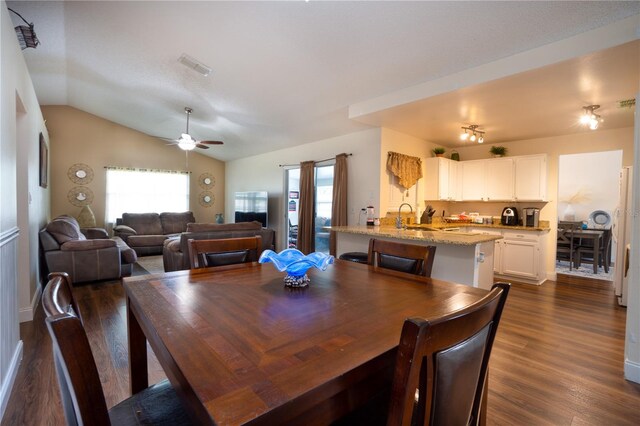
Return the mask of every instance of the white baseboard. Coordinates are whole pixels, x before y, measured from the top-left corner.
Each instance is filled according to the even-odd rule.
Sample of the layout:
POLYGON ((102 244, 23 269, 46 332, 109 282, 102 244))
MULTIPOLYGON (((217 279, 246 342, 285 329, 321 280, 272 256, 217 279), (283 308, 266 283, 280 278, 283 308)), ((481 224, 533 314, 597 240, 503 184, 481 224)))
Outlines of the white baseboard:
POLYGON ((18 370, 23 354, 23 341, 19 340, 10 363, 8 367, 6 377, 0 389, 0 420, 2 419, 9 400, 18 370))
POLYGON ((626 379, 633 382, 640 383, 640 363, 637 363, 628 359, 625 359, 624 370, 624 374, 626 379))
POLYGON ((35 294, 34 295, 30 307, 24 308, 19 308, 19 322, 21 323, 31 321, 33 320, 34 313, 41 296, 41 286, 37 285, 35 294))

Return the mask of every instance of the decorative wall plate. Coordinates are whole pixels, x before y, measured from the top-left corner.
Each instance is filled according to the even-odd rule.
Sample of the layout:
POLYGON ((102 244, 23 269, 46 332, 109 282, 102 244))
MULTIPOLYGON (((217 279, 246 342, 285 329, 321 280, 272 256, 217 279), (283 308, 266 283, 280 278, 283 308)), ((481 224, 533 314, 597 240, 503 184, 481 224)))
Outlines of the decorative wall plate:
POLYGON ((210 207, 214 204, 215 200, 215 196, 209 191, 204 191, 199 194, 198 198, 199 200, 199 204, 204 207, 210 207))
POLYGON ((70 180, 75 183, 81 185, 85 185, 89 183, 93 180, 94 173, 90 166, 80 163, 78 163, 71 166, 68 170, 67 175, 70 180))
POLYGON ((204 189, 211 189, 214 185, 215 187, 215 177, 213 176, 209 173, 202 173, 198 178, 198 182, 200 186, 204 189))
POLYGON ((90 205, 94 199, 94 195, 90 188, 78 186, 79 187, 74 187, 68 192, 67 197, 68 201, 73 205, 78 207, 82 207, 86 205, 90 205))

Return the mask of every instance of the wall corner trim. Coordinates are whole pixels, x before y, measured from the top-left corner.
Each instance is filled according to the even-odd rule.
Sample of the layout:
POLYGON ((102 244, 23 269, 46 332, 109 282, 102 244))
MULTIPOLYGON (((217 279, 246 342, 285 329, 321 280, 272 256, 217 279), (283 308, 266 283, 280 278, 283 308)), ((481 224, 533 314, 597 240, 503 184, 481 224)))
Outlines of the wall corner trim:
POLYGON ((3 418, 17 374, 18 370, 23 354, 23 343, 21 339, 17 344, 5 378, 0 387, 0 420, 3 418))
POLYGON ((31 321, 33 320, 34 313, 39 302, 41 297, 42 291, 41 285, 37 284, 36 291, 31 302, 31 306, 29 307, 19 309, 19 322, 21 323, 31 321))
POLYGON ((640 383, 640 364, 625 358, 624 369, 624 373, 625 379, 633 382, 640 383))

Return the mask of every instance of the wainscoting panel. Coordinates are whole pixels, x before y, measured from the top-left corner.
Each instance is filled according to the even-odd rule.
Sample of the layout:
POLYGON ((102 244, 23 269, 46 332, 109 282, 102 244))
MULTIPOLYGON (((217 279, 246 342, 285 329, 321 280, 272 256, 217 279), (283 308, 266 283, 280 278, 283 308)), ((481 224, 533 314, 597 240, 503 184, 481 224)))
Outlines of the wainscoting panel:
POLYGON ((19 333, 17 282, 17 258, 18 228, 13 228, 0 233, 0 419, 4 411, 11 392, 22 354, 22 344, 19 333))

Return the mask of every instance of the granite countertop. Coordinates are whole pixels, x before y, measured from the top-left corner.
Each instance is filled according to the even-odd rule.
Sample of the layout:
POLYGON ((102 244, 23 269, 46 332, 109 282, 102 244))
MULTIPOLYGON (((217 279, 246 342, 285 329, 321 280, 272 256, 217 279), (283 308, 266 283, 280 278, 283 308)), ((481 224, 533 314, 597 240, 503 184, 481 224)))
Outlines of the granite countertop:
POLYGON ((471 227, 476 228, 499 229, 503 229, 525 231, 549 231, 550 229, 548 221, 540 221, 540 226, 536 227, 527 227, 519 225, 517 226, 509 226, 498 223, 490 224, 482 224, 463 222, 465 223, 454 223, 456 222, 448 223, 420 224, 408 225, 411 227, 420 227, 444 229, 451 228, 467 228, 471 227))
POLYGON ((326 227, 332 231, 354 234, 367 235, 373 237, 383 237, 407 240, 415 240, 436 243, 458 245, 474 245, 485 242, 492 241, 503 238, 500 236, 479 234, 475 233, 452 231, 443 231, 439 229, 429 228, 433 230, 398 229, 388 226, 376 226, 372 227, 360 226, 339 226, 335 227, 326 227))

